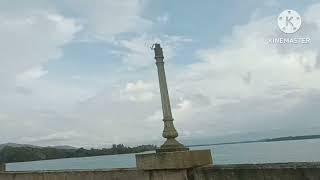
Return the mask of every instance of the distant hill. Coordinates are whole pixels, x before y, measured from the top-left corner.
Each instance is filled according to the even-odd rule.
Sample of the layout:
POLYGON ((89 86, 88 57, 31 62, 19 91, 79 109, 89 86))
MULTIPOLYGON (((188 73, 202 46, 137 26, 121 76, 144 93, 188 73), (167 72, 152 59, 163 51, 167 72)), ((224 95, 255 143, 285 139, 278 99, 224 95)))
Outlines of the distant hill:
POLYGON ((188 147, 201 146, 221 145, 236 144, 252 143, 261 142, 266 142, 283 141, 301 140, 312 139, 320 139, 320 135, 304 135, 302 136, 289 136, 273 138, 265 139, 256 140, 240 141, 224 142, 220 143, 216 143, 202 144, 188 145, 188 147))
POLYGON ((266 139, 260 140, 263 142, 281 141, 299 140, 310 139, 319 139, 320 137, 320 135, 306 135, 302 136, 290 136, 275 138, 266 139))
POLYGON ((71 146, 65 145, 61 145, 63 146, 48 146, 49 148, 62 149, 71 150, 78 149, 78 148, 71 146))
MULTIPOLYGON (((46 148, 44 147, 34 145, 26 144, 8 143, 4 143, 6 144, 0 144, 0 150, 1 150, 6 147, 13 147, 17 148, 22 147, 40 148, 46 148)), ((69 150, 76 149, 78 148, 75 147, 66 145, 62 145, 60 146, 48 146, 48 148, 63 149, 69 150)))
POLYGON ((89 149, 79 148, 74 148, 70 146, 41 147, 38 147, 30 145, 25 145, 9 143, 7 144, 3 144, 0 150, 0 163, 20 162, 31 161, 44 160, 65 158, 84 157, 96 156, 105 155, 124 154, 133 153, 138 153, 155 150, 158 147, 154 145, 142 145, 134 147, 127 147, 122 144, 114 145, 110 148, 95 149, 93 148, 89 149))
POLYGON ((7 143, 3 144, 0 144, 0 150, 4 148, 5 147, 30 147, 39 148, 40 146, 31 145, 27 144, 23 144, 11 143, 7 143))

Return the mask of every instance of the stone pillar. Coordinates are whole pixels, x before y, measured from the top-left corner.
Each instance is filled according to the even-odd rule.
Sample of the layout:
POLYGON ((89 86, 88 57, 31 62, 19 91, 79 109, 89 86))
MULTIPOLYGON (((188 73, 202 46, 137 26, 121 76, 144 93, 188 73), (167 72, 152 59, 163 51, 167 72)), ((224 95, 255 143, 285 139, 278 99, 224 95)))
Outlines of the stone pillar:
POLYGON ((0 173, 3 172, 7 171, 6 170, 6 167, 4 163, 2 163, 4 164, 0 163, 0 173))
POLYGON ((193 150, 191 151, 182 144, 178 142, 175 138, 179 136, 174 126, 169 97, 164 66, 164 58, 162 49, 160 44, 155 44, 154 49, 159 81, 160 90, 162 107, 163 114, 164 128, 162 136, 166 139, 165 143, 158 149, 157 148, 156 153, 144 154, 136 154, 136 164, 138 169, 148 170, 173 169, 186 169, 206 165, 212 164, 212 159, 210 150, 193 150))
POLYGON ((163 145, 158 149, 157 148, 157 152, 165 152, 182 151, 189 150, 185 146, 178 142, 175 138, 179 136, 174 126, 170 103, 169 95, 167 85, 163 58, 164 60, 163 52, 161 47, 160 44, 155 44, 155 48, 154 49, 156 62, 158 73, 159 84, 161 97, 162 108, 163 114, 164 128, 162 136, 167 139, 163 145))

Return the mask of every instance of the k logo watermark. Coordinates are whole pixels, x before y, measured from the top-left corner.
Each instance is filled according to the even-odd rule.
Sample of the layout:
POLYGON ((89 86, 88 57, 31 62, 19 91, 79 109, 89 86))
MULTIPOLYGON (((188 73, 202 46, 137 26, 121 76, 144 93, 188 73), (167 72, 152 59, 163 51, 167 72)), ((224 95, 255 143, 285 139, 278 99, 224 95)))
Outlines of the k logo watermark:
POLYGON ((293 10, 284 10, 283 13, 282 11, 278 17, 278 25, 281 31, 289 34, 294 33, 300 29, 302 22, 301 15, 300 17, 299 13, 293 10))
POLYGON ((298 31, 298 30, 302 28, 302 18, 298 12, 294 10, 288 9, 283 11, 282 11, 277 18, 277 23, 282 35, 279 35, 282 37, 275 37, 268 39, 268 43, 271 44, 309 44, 311 40, 309 37, 300 37, 301 33, 294 34, 298 31))

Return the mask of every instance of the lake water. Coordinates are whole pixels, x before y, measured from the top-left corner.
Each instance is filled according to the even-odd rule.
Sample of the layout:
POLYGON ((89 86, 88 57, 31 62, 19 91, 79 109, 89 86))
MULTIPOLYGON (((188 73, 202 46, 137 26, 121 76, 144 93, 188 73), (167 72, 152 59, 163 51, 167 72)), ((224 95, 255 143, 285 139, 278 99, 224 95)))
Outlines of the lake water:
MULTIPOLYGON (((308 140, 300 140, 276 142, 264 142, 244 144, 235 144, 211 146, 194 147, 190 149, 211 149, 212 155, 214 160, 214 164, 232 164, 255 163, 265 163, 288 162, 311 162, 320 161, 320 139, 312 139, 308 140)), ((52 170, 75 169, 100 169, 123 168, 130 168, 135 167, 135 154, 123 154, 121 155, 114 155, 102 156, 79 158, 75 158, 52 160, 39 161, 16 163, 11 163, 7 164, 7 171, 19 171, 42 170, 52 170)))

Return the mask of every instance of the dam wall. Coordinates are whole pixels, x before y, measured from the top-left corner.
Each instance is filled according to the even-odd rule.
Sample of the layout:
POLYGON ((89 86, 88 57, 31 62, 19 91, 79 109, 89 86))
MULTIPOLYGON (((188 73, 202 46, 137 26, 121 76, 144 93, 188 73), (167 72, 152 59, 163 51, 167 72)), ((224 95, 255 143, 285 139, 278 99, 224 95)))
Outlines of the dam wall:
POLYGON ((320 180, 320 163, 315 162, 313 163, 301 163, 251 164, 227 165, 213 165, 188 169, 172 170, 151 170, 125 169, 101 170, 79 170, 57 171, 46 171, 24 172, 0 172, 0 180, 320 180))
POLYGON ((276 164, 250 164, 228 165, 219 165, 203 167, 194 169, 189 172, 189 180, 320 180, 320 163, 280 163, 276 164))

